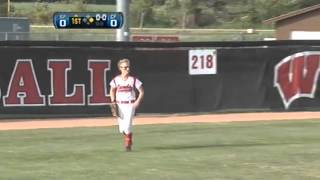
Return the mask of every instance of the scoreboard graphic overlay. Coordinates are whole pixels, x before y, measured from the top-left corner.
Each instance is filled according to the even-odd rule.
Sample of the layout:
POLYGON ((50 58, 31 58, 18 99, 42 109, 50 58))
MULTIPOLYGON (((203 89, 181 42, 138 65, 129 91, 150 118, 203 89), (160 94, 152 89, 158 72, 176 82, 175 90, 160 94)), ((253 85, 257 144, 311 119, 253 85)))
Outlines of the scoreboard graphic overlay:
POLYGON ((60 29, 117 29, 122 27, 124 19, 123 14, 120 12, 56 12, 53 16, 53 21, 55 28, 60 29))

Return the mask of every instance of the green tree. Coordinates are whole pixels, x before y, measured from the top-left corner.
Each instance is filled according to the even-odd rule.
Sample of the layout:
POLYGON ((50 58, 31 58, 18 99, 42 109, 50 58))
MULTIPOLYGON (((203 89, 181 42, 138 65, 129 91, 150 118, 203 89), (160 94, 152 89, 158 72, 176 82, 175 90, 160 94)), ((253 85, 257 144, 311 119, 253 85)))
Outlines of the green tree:
POLYGON ((150 0, 133 0, 130 6, 130 13, 132 26, 140 26, 149 25, 153 23, 153 18, 154 20, 153 14, 154 16, 153 9, 154 2, 150 0))
POLYGON ((228 11, 226 11, 226 7, 227 3, 226 0, 180 0, 181 6, 183 13, 183 19, 182 17, 183 23, 183 27, 192 27, 205 26, 211 24, 209 23, 219 22, 218 19, 221 16, 228 16, 228 11))
POLYGON ((182 16, 181 5, 179 1, 180 0, 166 0, 164 5, 163 16, 161 17, 162 21, 167 20, 167 23, 169 27, 174 27, 181 26, 182 23, 181 18, 182 16))
POLYGON ((86 7, 87 1, 88 0, 71 0, 71 2, 69 3, 74 4, 75 10, 76 11, 80 12, 84 12, 87 11, 87 5, 86 7))
POLYGON ((316 5, 320 3, 319 0, 296 0, 297 2, 296 3, 298 4, 299 8, 304 8, 310 6, 316 5))
POLYGON ((32 12, 31 10, 31 14, 26 15, 32 20, 32 23, 45 24, 53 23, 51 17, 52 19, 53 12, 51 12, 50 8, 48 3, 44 3, 39 0, 39 1, 35 3, 33 10, 32 12))
POLYGON ((7 2, 6 0, 0 0, 0 17, 3 16, 8 16, 8 10, 7 5, 8 7, 7 2))

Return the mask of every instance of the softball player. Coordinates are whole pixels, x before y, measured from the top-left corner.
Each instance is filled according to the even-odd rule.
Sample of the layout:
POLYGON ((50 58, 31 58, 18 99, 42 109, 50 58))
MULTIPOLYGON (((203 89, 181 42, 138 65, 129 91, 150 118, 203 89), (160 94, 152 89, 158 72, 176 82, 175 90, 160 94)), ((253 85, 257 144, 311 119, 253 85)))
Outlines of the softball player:
POLYGON ((135 110, 139 107, 144 96, 144 90, 141 81, 135 77, 130 76, 130 61, 127 59, 121 59, 118 63, 118 68, 121 74, 113 78, 110 83, 111 88, 110 89, 111 102, 118 104, 119 115, 118 119, 119 129, 120 133, 124 134, 125 146, 127 151, 131 151, 132 147, 132 128, 133 118, 135 114, 135 110), (135 89, 137 89, 139 93, 137 99, 136 96, 135 89))

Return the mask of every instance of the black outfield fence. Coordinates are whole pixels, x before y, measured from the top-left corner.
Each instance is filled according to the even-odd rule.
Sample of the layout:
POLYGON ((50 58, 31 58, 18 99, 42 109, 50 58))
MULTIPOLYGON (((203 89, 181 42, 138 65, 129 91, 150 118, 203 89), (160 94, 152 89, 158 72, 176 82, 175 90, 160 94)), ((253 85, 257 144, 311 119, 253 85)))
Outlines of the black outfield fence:
POLYGON ((122 58, 130 58, 132 65, 132 74, 138 77, 144 83, 145 91, 145 99, 138 112, 147 113, 212 112, 234 110, 240 111, 261 110, 281 111, 300 110, 317 110, 320 106, 318 84, 318 78, 320 70, 320 41, 285 41, 251 42, 172 43, 94 42, 16 42, 6 41, 0 43, 1 64, 0 79, 1 98, 0 111, 3 117, 66 116, 108 116, 111 112, 105 107, 109 102, 109 81, 118 73, 116 65, 118 60, 122 58), (195 74, 190 74, 190 68, 196 71, 195 74), (208 74, 197 74, 204 72, 208 74))

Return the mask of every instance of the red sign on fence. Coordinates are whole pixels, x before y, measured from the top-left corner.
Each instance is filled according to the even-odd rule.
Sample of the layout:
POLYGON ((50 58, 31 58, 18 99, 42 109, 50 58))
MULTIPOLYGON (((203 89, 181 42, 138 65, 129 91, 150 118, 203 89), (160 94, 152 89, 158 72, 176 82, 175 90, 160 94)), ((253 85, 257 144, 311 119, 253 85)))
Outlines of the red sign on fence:
POLYGON ((150 35, 135 35, 133 36, 132 37, 132 41, 136 41, 149 42, 177 42, 179 41, 179 37, 177 36, 166 36, 150 35))

